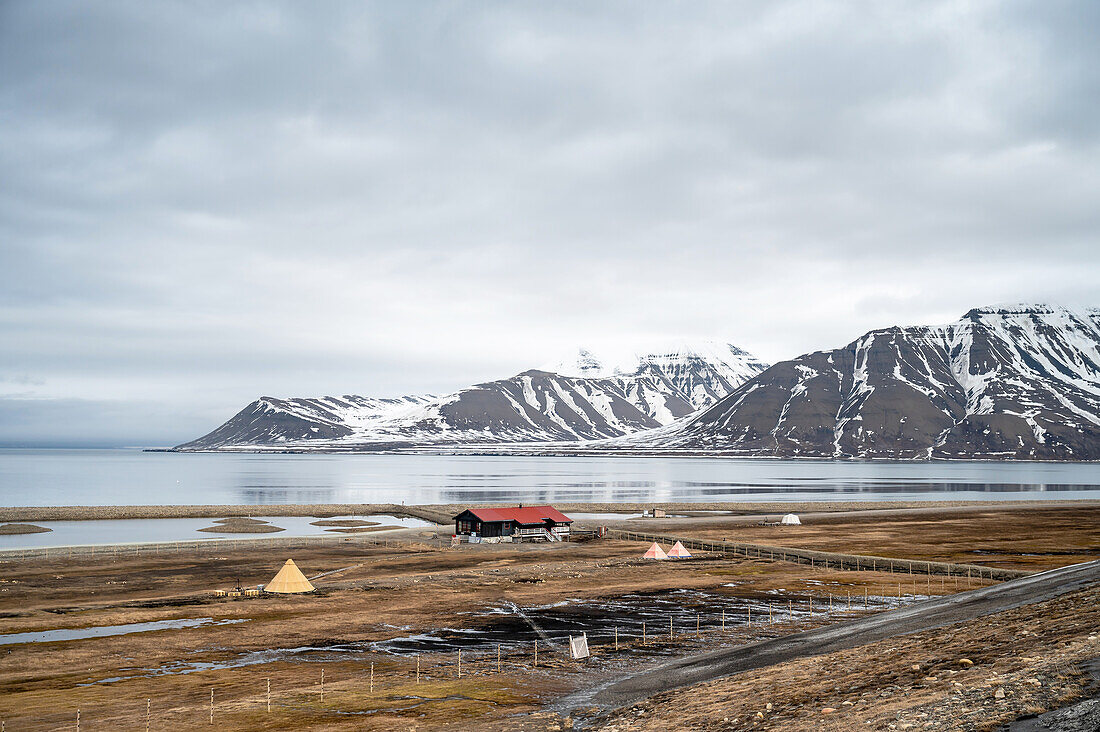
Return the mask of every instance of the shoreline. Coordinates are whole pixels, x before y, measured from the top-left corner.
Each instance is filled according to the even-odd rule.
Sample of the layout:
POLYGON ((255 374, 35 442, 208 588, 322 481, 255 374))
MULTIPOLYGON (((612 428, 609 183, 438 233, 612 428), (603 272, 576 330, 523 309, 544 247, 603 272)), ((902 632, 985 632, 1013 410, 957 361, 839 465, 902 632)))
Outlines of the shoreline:
POLYGON ((523 457, 660 458, 709 459, 763 461, 793 461, 859 463, 947 464, 972 462, 979 463, 1047 464, 1100 464, 1100 460, 1075 460, 1031 459, 992 455, 971 455, 960 457, 870 457, 803 455, 778 455, 696 450, 637 450, 628 448, 608 450, 563 447, 547 448, 521 446, 516 449, 493 449, 487 445, 468 446, 459 445, 431 446, 410 445, 401 447, 391 446, 372 449, 368 447, 275 447, 267 448, 260 446, 242 447, 181 449, 177 447, 141 448, 141 452, 185 454, 286 455, 405 455, 459 457, 523 457))
POLYGON ((402 518, 419 518, 437 524, 442 516, 429 506, 404 506, 397 504, 198 504, 194 505, 180 504, 174 505, 35 506, 25 507, 0 507, 0 522, 110 520, 175 518, 227 518, 256 515, 276 517, 300 517, 331 518, 336 516, 382 514, 402 518))
MULTIPOLYGON (((466 507, 487 507, 503 505, 502 501, 482 502, 455 504, 242 504, 53 506, 0 507, 0 523, 19 522, 185 518, 225 518, 251 515, 329 518, 337 516, 378 514, 421 519, 441 526, 450 524, 453 516, 466 507)), ((693 502, 557 502, 554 506, 565 513, 638 513, 655 507, 674 512, 720 511, 735 515, 755 516, 782 513, 843 513, 889 511, 920 512, 1031 509, 1047 507, 1099 507, 1100 499, 1066 500, 1038 500, 958 501, 836 501, 768 502, 729 501, 693 502)))
POLYGON ((354 543, 373 545, 387 545, 391 542, 424 543, 435 541, 418 536, 420 532, 434 531, 431 527, 419 528, 391 527, 382 530, 352 534, 332 533, 311 536, 261 535, 218 536, 168 541, 123 541, 101 544, 63 544, 18 548, 0 548, 0 563, 17 559, 21 561, 79 556, 107 556, 185 553, 189 551, 205 552, 230 551, 252 548, 286 549, 323 547, 327 545, 343 546, 354 543))

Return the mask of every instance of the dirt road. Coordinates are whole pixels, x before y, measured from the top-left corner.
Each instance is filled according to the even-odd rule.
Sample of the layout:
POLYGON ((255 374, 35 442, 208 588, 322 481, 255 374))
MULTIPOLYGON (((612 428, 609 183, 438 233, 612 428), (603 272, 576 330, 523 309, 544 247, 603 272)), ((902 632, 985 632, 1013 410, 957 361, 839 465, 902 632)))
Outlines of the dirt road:
POLYGON ((691 685, 803 657, 829 653, 866 644, 890 637, 923 631, 1047 600, 1100 583, 1100 560, 1048 571, 984 588, 929 600, 896 610, 806 632, 667 662, 643 672, 569 695, 557 707, 565 710, 595 706, 605 709, 621 707, 662 691, 691 685))

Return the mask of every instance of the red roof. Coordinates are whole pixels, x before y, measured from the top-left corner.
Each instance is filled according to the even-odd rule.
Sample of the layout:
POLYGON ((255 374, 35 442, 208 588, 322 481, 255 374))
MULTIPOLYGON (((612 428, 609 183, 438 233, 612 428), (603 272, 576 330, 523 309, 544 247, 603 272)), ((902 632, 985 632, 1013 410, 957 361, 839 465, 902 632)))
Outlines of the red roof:
POLYGON ((572 523, 571 519, 547 504, 546 506, 532 506, 501 508, 472 508, 468 510, 484 522, 513 521, 522 524, 542 524, 545 519, 550 519, 557 523, 572 523))

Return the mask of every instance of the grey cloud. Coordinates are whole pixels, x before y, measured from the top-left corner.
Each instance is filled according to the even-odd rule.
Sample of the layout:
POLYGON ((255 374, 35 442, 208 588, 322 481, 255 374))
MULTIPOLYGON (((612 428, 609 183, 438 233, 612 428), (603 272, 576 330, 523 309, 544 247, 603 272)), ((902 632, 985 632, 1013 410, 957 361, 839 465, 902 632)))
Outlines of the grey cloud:
MULTIPOLYGON (((60 398, 92 405, 157 403, 182 419, 230 411, 259 394, 440 392, 544 362, 571 343, 632 336, 723 335, 771 360, 848 341, 871 326, 952 319, 976 304, 1035 299, 1097 303, 1100 93, 1097 7, 1085 2, 896 5, 793 1, 770 3, 334 3, 315 8, 293 3, 5 3, 0 11, 0 371, 33 378, 26 410, 60 398)), ((128 424, 140 438, 144 407, 133 406, 128 424)))

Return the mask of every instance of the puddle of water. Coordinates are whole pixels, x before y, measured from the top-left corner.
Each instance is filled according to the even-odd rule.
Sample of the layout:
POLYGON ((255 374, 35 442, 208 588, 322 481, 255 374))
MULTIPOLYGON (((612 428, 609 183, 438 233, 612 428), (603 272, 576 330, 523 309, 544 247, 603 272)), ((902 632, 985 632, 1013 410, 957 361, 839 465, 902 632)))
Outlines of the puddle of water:
POLYGON ((211 625, 226 625, 247 622, 247 619, 233 619, 216 621, 208 617, 202 618, 157 621, 107 626, 98 626, 76 629, 61 629, 0 635, 0 645, 68 641, 99 637, 104 637, 163 630, 189 628, 211 625))

